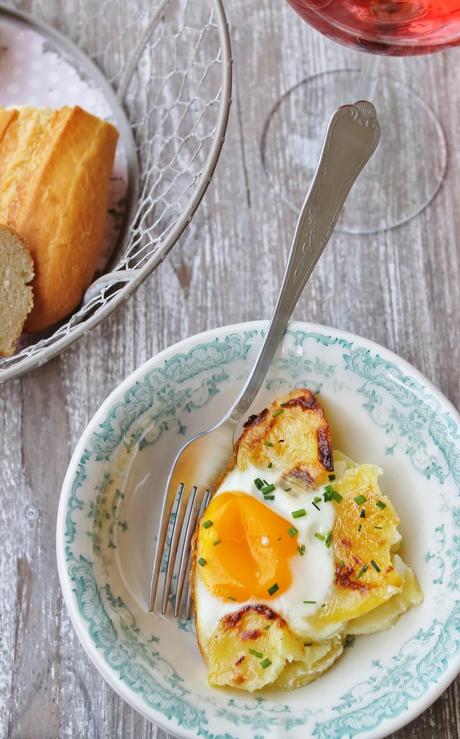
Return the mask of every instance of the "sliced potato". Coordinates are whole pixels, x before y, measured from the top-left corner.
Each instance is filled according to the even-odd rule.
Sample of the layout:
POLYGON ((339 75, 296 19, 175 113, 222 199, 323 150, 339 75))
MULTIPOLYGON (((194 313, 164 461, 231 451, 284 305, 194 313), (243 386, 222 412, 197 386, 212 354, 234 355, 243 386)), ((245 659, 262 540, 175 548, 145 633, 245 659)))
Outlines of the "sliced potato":
POLYGON ((399 617, 408 610, 422 602, 423 598, 423 593, 413 571, 404 563, 398 555, 394 555, 393 561, 403 580, 402 588, 401 592, 394 595, 387 601, 368 613, 353 620, 348 624, 347 633, 352 635, 369 634, 386 630, 395 624, 399 617))
POLYGON ((335 502, 336 516, 333 532, 333 549, 336 566, 335 587, 330 598, 322 609, 310 619, 312 627, 317 629, 359 617, 380 605, 402 590, 403 580, 392 560, 392 553, 400 538, 398 532, 399 519, 390 501, 380 490, 377 482, 380 471, 378 467, 364 464, 357 466, 349 466, 342 477, 334 482, 334 488, 342 497, 341 502, 335 502))
POLYGON ((205 650, 209 671, 209 681, 211 685, 222 686, 226 685, 250 691, 258 690, 274 682, 282 672, 286 664, 294 660, 301 660, 304 654, 303 641, 298 637, 294 636, 283 619, 268 607, 263 605, 244 606, 238 611, 221 619, 218 627, 210 639, 205 650))
POLYGON ((263 468, 270 464, 284 471, 286 476, 304 488, 312 488, 324 483, 328 474, 333 471, 333 455, 329 427, 323 411, 312 393, 306 389, 297 389, 275 401, 258 415, 250 417, 236 446, 237 465, 241 469, 246 469, 249 462, 263 468))
POLYGON ((335 661, 340 657, 343 651, 343 643, 341 637, 336 637, 333 639, 310 644, 304 646, 304 655, 301 659, 287 663, 284 669, 279 676, 273 683, 273 687, 284 689, 293 689, 306 685, 314 680, 330 668, 335 661))

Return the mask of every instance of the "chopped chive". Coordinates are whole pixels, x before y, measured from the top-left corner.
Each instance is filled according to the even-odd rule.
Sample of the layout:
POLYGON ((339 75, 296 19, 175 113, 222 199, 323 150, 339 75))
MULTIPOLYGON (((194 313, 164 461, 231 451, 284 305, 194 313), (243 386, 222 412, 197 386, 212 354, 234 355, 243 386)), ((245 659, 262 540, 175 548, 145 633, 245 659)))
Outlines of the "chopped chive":
POLYGON ((231 596, 227 596, 227 600, 229 601, 236 602, 236 598, 235 598, 231 596))
POLYGON ((329 531, 326 537, 325 544, 327 548, 331 548, 330 547, 332 543, 333 536, 332 531, 329 531))
POLYGON ((265 441, 264 444, 267 447, 273 447, 273 443, 269 441, 265 441))
POLYGON ((381 568, 378 565, 374 560, 370 560, 372 561, 370 562, 372 566, 378 573, 381 572, 381 568))
POLYGON ((273 595, 275 593, 279 590, 279 585, 276 583, 274 583, 268 590, 269 595, 273 595))
POLYGON ((303 556, 305 552, 305 545, 303 544, 299 546, 298 545, 297 549, 301 557, 302 556, 303 556))
POLYGON ((319 511, 320 511, 320 509, 316 502, 314 501, 312 501, 312 505, 319 511))
POLYGON ((221 543, 221 539, 216 539, 213 543, 214 547, 215 546, 221 543))
POLYGON ((290 527, 288 531, 288 535, 292 538, 296 536, 298 532, 298 531, 294 526, 290 527))
POLYGON ((265 495, 264 498, 264 500, 274 500, 275 498, 275 496, 273 495, 265 495))
POLYGON ((367 500, 367 498, 363 495, 362 494, 355 497, 354 500, 357 505, 361 505, 365 503, 367 500))
POLYGON ((270 463, 268 463, 267 467, 270 468, 272 468, 273 465, 271 461, 270 463))
POLYGON ((361 532, 362 526, 362 525, 361 523, 358 527, 358 532, 361 532))
POLYGON ((259 478, 254 479, 254 483, 257 489, 260 490, 263 488, 264 484, 263 480, 259 478))
POLYGON ((262 653, 250 648, 249 650, 248 650, 250 654, 255 656, 255 657, 259 658, 259 659, 263 657, 263 655, 262 653))
POLYGON ((271 493, 276 489, 276 486, 273 484, 265 484, 264 486, 260 488, 260 492, 264 495, 271 493))
POLYGON ((336 479, 336 475, 335 474, 332 474, 328 475, 329 482, 330 481, 332 481, 336 479))
POLYGON ((296 519, 307 515, 307 513, 305 509, 303 508, 301 508, 291 513, 292 517, 296 519))
POLYGON ((213 525, 213 521, 212 520, 208 520, 203 523, 203 528, 207 529, 211 527, 213 525))
POLYGON ((269 630, 271 626, 271 624, 267 624, 264 628, 264 630, 269 630))
POLYGON ((310 643, 304 643, 304 647, 307 647, 312 646, 312 642, 308 642, 310 643))
POLYGON ((279 405, 282 407, 286 407, 288 406, 288 402, 284 402, 279 405))
POLYGON ((206 559, 205 559, 202 557, 200 557, 197 561, 200 566, 204 567, 207 563, 206 559))
POLYGON ((386 508, 386 504, 383 501, 379 500, 378 500, 376 504, 381 510, 382 510, 386 508))
POLYGON ((368 570, 368 567, 365 563, 357 575, 356 580, 360 579, 363 574, 368 570))
POLYGON ((366 514, 365 509, 361 509, 360 514, 360 518, 365 518, 366 514))
POLYGON ((272 663, 270 659, 266 658, 260 662, 261 667, 264 669, 265 669, 271 665, 272 663))
POLYGON ((341 567, 345 567, 345 563, 341 558, 338 562, 339 566, 341 567))
POLYGON ((374 529, 378 529, 381 530, 384 528, 381 526, 374 526, 374 529))
POLYGON ((291 491, 291 487, 286 487, 288 488, 284 488, 284 491, 287 492, 291 491))
POLYGON ((284 412, 284 409, 282 408, 280 408, 276 410, 272 413, 273 418, 274 417, 276 417, 280 415, 284 412))
POLYGON ((321 534, 318 532, 317 531, 314 535, 318 540, 323 541, 325 540, 325 537, 321 534))
POLYGON ((346 635, 344 642, 344 646, 345 648, 349 648, 353 646, 355 641, 355 635, 346 635))
POLYGON ((332 495, 332 499, 338 503, 342 501, 343 497, 341 494, 334 490, 333 489, 332 495))
POLYGON ((321 497, 319 496, 315 496, 315 498, 313 500, 314 504, 315 503, 321 502, 321 497))
POLYGON ((314 600, 304 600, 303 603, 306 604, 316 604, 316 601, 314 600))

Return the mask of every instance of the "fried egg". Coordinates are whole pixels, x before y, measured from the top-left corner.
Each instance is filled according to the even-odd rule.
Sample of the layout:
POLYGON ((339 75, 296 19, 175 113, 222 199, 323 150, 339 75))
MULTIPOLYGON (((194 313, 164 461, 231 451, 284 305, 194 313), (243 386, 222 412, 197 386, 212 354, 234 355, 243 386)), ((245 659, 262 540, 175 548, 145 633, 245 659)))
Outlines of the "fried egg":
POLYGON ((308 390, 299 389, 274 402, 270 408, 249 419, 235 449, 234 462, 217 483, 213 497, 199 523, 195 537, 192 577, 198 643, 208 664, 210 683, 254 690, 270 685, 287 688, 307 683, 329 668, 342 652, 347 633, 369 633, 380 628, 378 616, 373 621, 369 614, 386 609, 381 615, 382 623, 389 624, 421 598, 419 586, 411 570, 394 554, 399 545, 398 517, 390 501, 378 488, 379 467, 356 464, 337 452, 334 467, 329 428, 320 404, 308 390))

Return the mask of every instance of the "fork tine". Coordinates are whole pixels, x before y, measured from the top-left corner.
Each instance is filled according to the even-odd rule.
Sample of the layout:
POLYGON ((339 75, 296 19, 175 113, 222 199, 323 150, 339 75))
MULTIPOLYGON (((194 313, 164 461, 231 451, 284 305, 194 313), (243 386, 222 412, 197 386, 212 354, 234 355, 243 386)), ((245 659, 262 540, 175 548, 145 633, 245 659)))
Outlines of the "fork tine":
POLYGON ((201 517, 208 504, 210 497, 210 491, 202 491, 196 495, 196 487, 187 512, 187 519, 185 535, 182 544, 180 555, 180 565, 177 582, 174 614, 176 618, 180 613, 183 591, 190 565, 190 556, 191 552, 190 547, 192 537, 196 527, 197 522, 201 517))
MULTIPOLYGON (((171 536, 171 541, 168 554, 167 563, 167 569, 163 587, 162 600, 162 615, 166 613, 171 586, 176 560, 176 555, 183 526, 183 523, 189 496, 182 483, 179 495, 175 518, 173 524, 171 536)), ((196 491, 194 487, 191 492, 196 491)))
MULTIPOLYGON (((174 614, 177 618, 180 612, 184 592, 184 584, 188 581, 188 577, 190 573, 191 555, 190 543, 197 524, 206 509, 211 498, 211 492, 207 489, 204 495, 199 496, 197 501, 194 501, 194 507, 190 506, 190 512, 182 548, 181 558, 178 578, 177 579, 176 600, 174 608, 174 614)), ((190 619, 191 603, 191 588, 188 589, 185 613, 185 618, 190 619)))
POLYGON ((186 513, 186 517, 184 522, 185 528, 185 533, 180 553, 178 553, 179 561, 180 562, 176 588, 174 616, 177 617, 179 614, 183 588, 185 580, 186 570, 188 563, 188 559, 190 543, 198 516, 198 512, 202 501, 203 493, 194 487, 190 496, 189 505, 186 513))
POLYGON ((172 510, 178 495, 182 495, 184 487, 181 482, 174 497, 167 494, 164 498, 161 515, 159 528, 150 583, 149 598, 149 611, 152 612, 154 608, 159 581, 161 566, 163 558, 168 528, 172 510))

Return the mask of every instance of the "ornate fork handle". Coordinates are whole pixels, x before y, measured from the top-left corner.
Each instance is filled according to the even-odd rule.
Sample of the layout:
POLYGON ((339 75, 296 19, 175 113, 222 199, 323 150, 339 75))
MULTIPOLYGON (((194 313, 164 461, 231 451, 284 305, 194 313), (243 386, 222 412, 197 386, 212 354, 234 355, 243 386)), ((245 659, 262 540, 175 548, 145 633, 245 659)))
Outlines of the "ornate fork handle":
POLYGON ((380 128, 373 105, 365 100, 339 108, 330 120, 316 173, 299 215, 292 245, 280 292, 264 342, 252 371, 239 397, 226 418, 236 425, 242 416, 246 414, 261 387, 291 315, 310 276, 330 237, 349 191, 363 168, 377 147, 380 136, 380 128))

